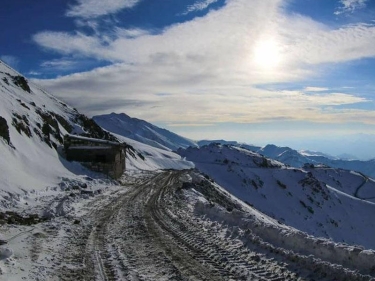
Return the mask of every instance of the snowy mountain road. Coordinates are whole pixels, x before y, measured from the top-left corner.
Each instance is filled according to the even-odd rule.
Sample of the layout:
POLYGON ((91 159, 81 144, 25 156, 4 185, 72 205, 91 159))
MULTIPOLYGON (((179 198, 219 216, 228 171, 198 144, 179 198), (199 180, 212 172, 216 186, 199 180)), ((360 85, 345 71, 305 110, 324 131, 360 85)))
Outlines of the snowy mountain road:
POLYGON ((83 227, 81 231, 72 236, 65 251, 65 260, 77 265, 63 267, 59 273, 61 280, 139 280, 290 280, 296 280, 295 275, 274 261, 262 258, 258 255, 248 250, 236 241, 222 237, 216 229, 200 225, 199 220, 191 215, 184 205, 183 199, 178 190, 181 186, 181 178, 185 172, 177 171, 168 171, 151 176, 138 183, 127 192, 89 214, 87 220, 92 222, 83 227))
POLYGON ((274 281, 283 280, 370 280, 368 277, 340 269, 340 267, 272 246, 268 243, 260 243, 261 238, 253 235, 251 240, 240 240, 250 233, 210 219, 197 210, 195 206, 199 200, 208 206, 218 204, 228 210, 227 214, 232 215, 231 208, 237 208, 241 214, 241 207, 238 202, 219 191, 202 176, 196 176, 190 171, 164 171, 162 172, 146 172, 127 183, 127 187, 93 199, 86 207, 89 211, 80 218, 80 223, 74 224, 61 246, 63 255, 59 256, 60 264, 56 270, 58 280, 255 280, 274 281), (206 182, 200 187, 191 183, 192 176, 200 177, 197 182, 206 182))

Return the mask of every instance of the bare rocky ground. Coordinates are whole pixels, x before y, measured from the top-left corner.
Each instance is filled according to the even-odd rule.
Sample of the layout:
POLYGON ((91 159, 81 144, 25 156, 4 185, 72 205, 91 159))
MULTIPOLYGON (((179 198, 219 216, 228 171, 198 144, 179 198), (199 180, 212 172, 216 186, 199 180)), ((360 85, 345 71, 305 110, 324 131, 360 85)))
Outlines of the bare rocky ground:
POLYGON ((281 248, 266 242, 251 230, 229 225, 224 219, 217 219, 204 215, 205 208, 225 212, 226 216, 246 214, 246 205, 242 204, 214 186, 210 181, 192 171, 166 171, 162 172, 148 172, 136 177, 124 178, 125 186, 108 194, 98 195, 87 203, 81 211, 43 223, 41 230, 30 237, 32 257, 34 264, 30 280, 273 280, 374 280, 370 275, 281 248), (47 258, 49 262, 43 262, 47 258))

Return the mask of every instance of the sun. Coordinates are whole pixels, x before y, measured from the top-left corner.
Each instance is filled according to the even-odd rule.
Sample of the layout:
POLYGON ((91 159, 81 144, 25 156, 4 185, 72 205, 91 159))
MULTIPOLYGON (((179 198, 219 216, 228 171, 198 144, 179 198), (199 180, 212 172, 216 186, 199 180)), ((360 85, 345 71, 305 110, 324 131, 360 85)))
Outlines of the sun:
POLYGON ((254 47, 253 52, 253 60, 256 65, 257 66, 264 69, 274 69, 280 64, 281 60, 280 48, 278 43, 275 39, 269 38, 268 39, 264 39, 257 42, 254 47))

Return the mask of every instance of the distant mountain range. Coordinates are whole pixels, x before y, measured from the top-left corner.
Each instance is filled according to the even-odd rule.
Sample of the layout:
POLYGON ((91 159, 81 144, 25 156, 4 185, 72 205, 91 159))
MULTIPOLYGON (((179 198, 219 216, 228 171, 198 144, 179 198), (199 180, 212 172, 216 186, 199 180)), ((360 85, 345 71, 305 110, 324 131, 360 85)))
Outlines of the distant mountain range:
POLYGON ((93 118, 100 126, 109 131, 117 134, 149 145, 158 148, 170 150, 176 150, 179 148, 186 148, 190 146, 196 147, 197 146, 196 142, 178 135, 165 129, 160 128, 152 124, 140 119, 130 117, 123 113, 120 114, 113 113, 105 115, 95 116, 93 118))
POLYGON ((167 130, 158 127, 148 122, 136 118, 132 118, 123 113, 120 114, 113 113, 105 115, 95 116, 93 118, 100 126, 109 131, 114 133, 140 142, 158 148, 175 151, 180 148, 197 147, 202 147, 213 143, 238 147, 246 149, 255 152, 293 167, 301 168, 307 163, 316 165, 321 164, 329 166, 333 168, 339 168, 357 171, 362 173, 370 177, 375 178, 375 159, 366 161, 349 159, 353 157, 348 154, 343 155, 343 159, 319 152, 306 150, 298 151, 289 147, 282 147, 270 144, 263 147, 250 144, 240 143, 236 141, 227 141, 222 139, 216 140, 205 140, 195 141, 185 138, 167 130))
POLYGON ((288 147, 280 147, 273 145, 268 145, 256 151, 265 156, 279 161, 294 167, 302 167, 305 163, 318 164, 323 164, 333 168, 339 168, 351 170, 358 171, 375 179, 375 159, 370 160, 366 161, 341 159, 329 156, 325 154, 312 152, 301 151, 299 152, 295 150, 288 147))
POLYGON ((321 164, 334 168, 338 168, 352 170, 360 172, 370 177, 375 178, 375 159, 366 161, 342 159, 319 152, 307 151, 309 150, 298 151, 288 147, 281 147, 271 144, 262 147, 239 143, 235 141, 215 140, 205 140, 197 142, 201 146, 207 145, 211 143, 218 143, 224 145, 230 145, 242 148, 255 152, 293 167, 299 168, 304 166, 304 164, 308 163, 316 165, 321 164))

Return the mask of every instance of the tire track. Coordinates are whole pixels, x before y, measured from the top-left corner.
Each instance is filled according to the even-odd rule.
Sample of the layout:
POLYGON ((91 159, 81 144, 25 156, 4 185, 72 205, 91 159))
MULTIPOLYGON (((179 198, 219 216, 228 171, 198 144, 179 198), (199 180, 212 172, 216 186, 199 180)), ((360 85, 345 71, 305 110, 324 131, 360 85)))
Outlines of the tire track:
POLYGON ((181 206, 174 206, 169 209, 165 207, 169 205, 179 183, 180 174, 175 174, 169 180, 168 184, 158 190, 158 194, 154 195, 152 202, 152 212, 150 212, 163 230, 176 240, 178 245, 193 256, 202 263, 210 267, 221 276, 227 279, 246 280, 286 280, 295 280, 292 275, 288 273, 286 269, 282 268, 274 262, 259 258, 255 253, 249 253, 242 249, 242 244, 237 241, 231 243, 220 238, 211 231, 204 232, 201 227, 194 222, 188 215, 187 209, 181 212, 181 206), (261 259, 263 265, 258 265, 261 259))
POLYGON ((262 248, 250 241, 244 242, 227 234, 225 228, 220 224, 208 221, 194 215, 193 211, 189 209, 182 191, 181 178, 190 171, 165 171, 163 172, 146 174, 134 182, 126 193, 119 193, 117 197, 104 204, 97 200, 92 211, 88 213, 88 223, 82 226, 80 230, 75 232, 77 236, 72 237, 66 248, 67 260, 79 266, 65 268, 60 274, 62 280, 126 280, 131 281, 154 280, 207 280, 218 281, 224 280, 287 281, 320 279, 307 265, 299 264, 287 265, 285 256, 262 248))

